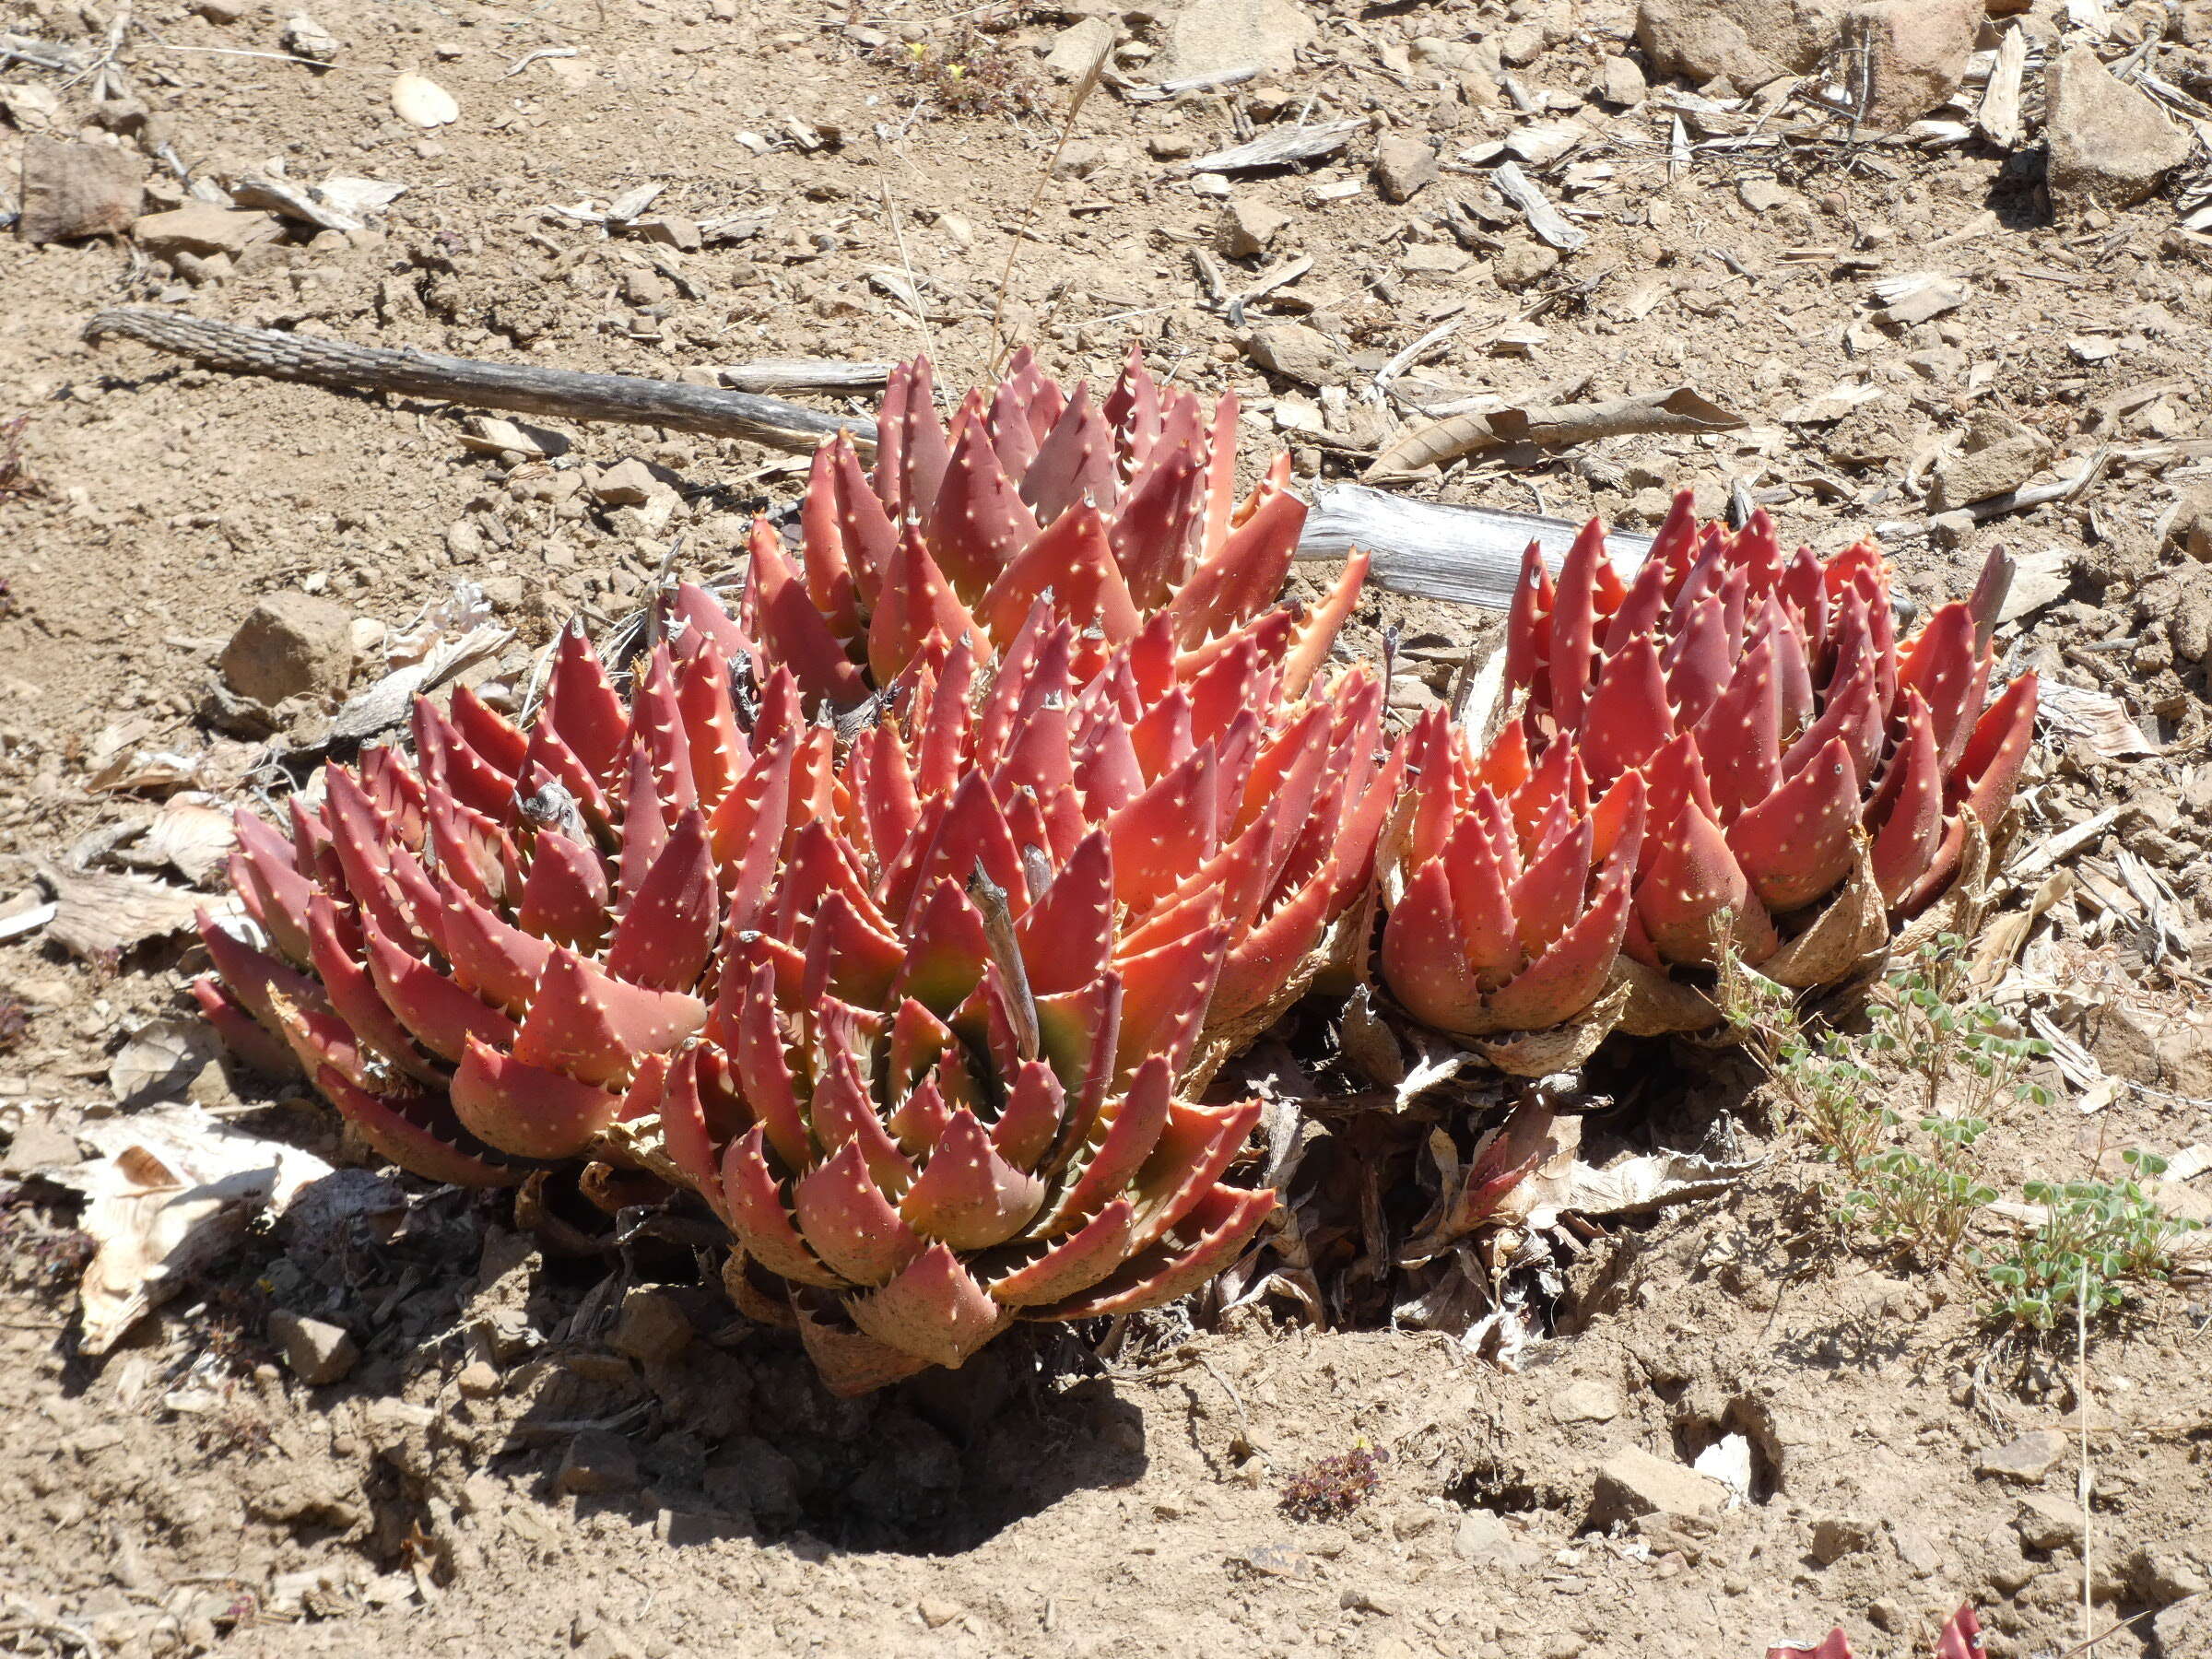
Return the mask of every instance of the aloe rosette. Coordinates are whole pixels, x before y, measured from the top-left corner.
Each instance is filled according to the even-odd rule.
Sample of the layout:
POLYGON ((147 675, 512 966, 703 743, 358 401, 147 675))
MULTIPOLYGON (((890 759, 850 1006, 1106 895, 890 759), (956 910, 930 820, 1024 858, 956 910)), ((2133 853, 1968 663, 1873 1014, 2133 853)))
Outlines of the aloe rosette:
POLYGON ((2032 736, 2037 677, 2023 674, 1991 698, 1997 566, 1972 599, 1938 606, 1917 634, 1900 641, 1894 633, 1888 563, 1872 542, 1859 541, 1824 562, 1806 547, 1786 558, 1763 512, 1739 531, 1698 523, 1684 491, 1633 579, 1621 578, 1594 521, 1576 540, 1555 583, 1532 547, 1508 620, 1506 683, 1526 698, 1513 735, 1543 768, 1569 747, 1595 794, 1630 774, 1642 777, 1645 829, 1622 944, 1628 959, 1653 975, 1714 962, 1724 939, 1769 976, 1799 988, 1835 981, 1859 970, 1900 924, 1974 880, 2015 788, 2032 736))
POLYGON ((558 642, 542 708, 518 727, 466 690, 414 706, 412 762, 389 747, 324 771, 320 802, 295 797, 283 830, 244 814, 231 876, 256 937, 203 924, 216 973, 195 988, 212 1021, 245 1053, 272 1064, 288 1053, 377 1152, 432 1179, 496 1186, 564 1159, 630 1162, 696 1187, 732 1228, 747 1291, 786 1292, 832 1384, 862 1388, 931 1363, 956 1364, 1014 1317, 1072 1317, 1169 1300, 1217 1272, 1264 1220, 1273 1198, 1223 1183, 1257 1111, 1186 1099, 1211 1064, 1302 989, 1363 899, 1397 770, 1382 754, 1381 687, 1364 668, 1322 676, 1361 577, 1358 565, 1315 606, 1273 609, 1186 647, 1161 611, 1091 668, 1092 634, 1041 596, 1003 648, 935 631, 855 720, 814 722, 794 673, 732 674, 759 646, 703 590, 680 589, 626 694, 577 631, 558 642))
POLYGON ((948 424, 940 419, 927 359, 895 369, 881 409, 872 467, 843 436, 816 452, 794 554, 768 525, 755 527, 738 620, 766 664, 789 667, 806 696, 850 708, 894 679, 934 635, 970 641, 984 658, 1008 647, 1041 596, 1078 627, 1077 677, 1086 678, 1156 617, 1167 617, 1174 644, 1187 649, 1257 618, 1278 601, 1305 508, 1288 488, 1288 456, 1279 456, 1245 498, 1235 491, 1236 397, 1226 394, 1209 411, 1191 391, 1158 383, 1135 351, 1103 399, 1044 377, 1025 347, 997 388, 970 392, 948 424))
POLYGON ((1597 797, 1573 745, 1554 743, 1536 764, 1516 722, 1478 757, 1440 708, 1424 716, 1406 740, 1411 771, 1398 871, 1379 950, 1381 973, 1401 1005, 1422 1022, 1473 1043, 1506 1069, 1541 1074, 1571 1063, 1552 1045, 1504 1041, 1510 1035, 1593 1025, 1600 1037, 1611 1021, 1589 1015, 1608 994, 1631 912, 1631 886, 1642 843, 1646 795, 1641 774, 1626 771, 1597 797))

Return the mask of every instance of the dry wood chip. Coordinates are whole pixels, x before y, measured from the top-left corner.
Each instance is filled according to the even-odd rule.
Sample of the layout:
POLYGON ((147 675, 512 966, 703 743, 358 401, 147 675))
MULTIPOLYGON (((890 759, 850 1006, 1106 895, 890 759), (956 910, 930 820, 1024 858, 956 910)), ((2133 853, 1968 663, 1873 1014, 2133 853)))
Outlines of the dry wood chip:
POLYGON ((892 364, 879 361, 843 361, 833 359, 763 359, 749 362, 717 365, 714 371, 724 386, 748 393, 768 394, 809 392, 872 389, 886 384, 892 364))
POLYGON ((1565 252, 1572 252, 1587 243, 1588 234, 1570 223, 1515 163, 1507 161, 1496 169, 1491 177, 1498 190, 1522 210, 1534 232, 1547 244, 1565 252))
POLYGON ((1347 146, 1352 134, 1367 126, 1364 121, 1345 121, 1314 127, 1282 127, 1272 130, 1242 145, 1178 163, 1177 171, 1186 173, 1242 171, 1286 165, 1335 153, 1347 146))
MULTIPOLYGON (((1567 521, 1497 509, 1424 502, 1358 485, 1336 485, 1319 491, 1295 555, 1301 560, 1341 559, 1355 547, 1369 550, 1374 559, 1372 581, 1392 591, 1502 610, 1509 607, 1527 544, 1535 540, 1555 569, 1582 526, 1567 521)), ((1651 537, 1618 531, 1607 537, 1607 551, 1624 574, 1638 569, 1651 544, 1651 537)))
POLYGON ((1977 112, 1976 123, 1984 136, 1999 147, 2009 148, 2018 144, 2022 135, 2021 99, 2022 78, 2029 51, 2026 33, 2016 26, 2006 30, 1999 44, 1977 112))
POLYGON ((1742 417, 1712 402, 1690 386, 1679 387, 1595 403, 1505 408, 1489 414, 1455 417, 1413 431, 1386 449, 1366 473, 1369 480, 1405 476, 1473 453, 1523 443, 1552 448, 1631 433, 1702 433, 1737 429, 1747 424, 1742 417))
POLYGON ((136 876, 48 869, 40 871, 40 878, 54 895, 57 909, 49 935, 78 957, 93 961, 111 960, 149 940, 185 931, 193 927, 195 910, 204 900, 192 892, 136 876))

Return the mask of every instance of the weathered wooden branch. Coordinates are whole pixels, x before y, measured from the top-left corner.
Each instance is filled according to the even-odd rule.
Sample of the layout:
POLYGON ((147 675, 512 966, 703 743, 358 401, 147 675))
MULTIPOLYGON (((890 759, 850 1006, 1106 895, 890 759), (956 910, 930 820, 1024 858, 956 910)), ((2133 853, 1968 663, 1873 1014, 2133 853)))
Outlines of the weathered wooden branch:
POLYGON ((365 347, 308 335, 250 328, 156 309, 130 307, 101 312, 85 328, 88 341, 122 335, 211 369, 570 419, 649 425, 754 441, 772 448, 805 453, 842 429, 863 446, 873 446, 876 423, 865 418, 827 415, 778 398, 645 378, 500 364, 417 351, 365 347))
MULTIPOLYGON (((1500 609, 1509 608, 1526 547, 1536 540, 1554 570, 1582 526, 1571 522, 1497 509, 1453 506, 1414 500, 1359 485, 1337 485, 1318 491, 1295 556, 1301 560, 1338 559, 1359 547, 1373 553, 1372 581, 1392 592, 1500 609)), ((1606 547, 1624 575, 1640 567, 1653 541, 1650 536, 1617 531, 1608 536, 1606 547)))

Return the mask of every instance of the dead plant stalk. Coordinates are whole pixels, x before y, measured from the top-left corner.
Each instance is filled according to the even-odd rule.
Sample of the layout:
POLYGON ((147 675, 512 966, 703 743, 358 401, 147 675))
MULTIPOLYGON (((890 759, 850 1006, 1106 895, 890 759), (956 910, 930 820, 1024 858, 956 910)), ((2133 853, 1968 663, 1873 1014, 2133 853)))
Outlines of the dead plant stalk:
POLYGON ((994 378, 1001 372, 1011 345, 1002 333, 1003 315, 1017 260, 1081 111, 1099 83, 1113 49, 1112 42, 1101 49, 1072 91, 1065 117, 1013 238, 1000 280, 990 324, 995 350, 989 372, 994 378))

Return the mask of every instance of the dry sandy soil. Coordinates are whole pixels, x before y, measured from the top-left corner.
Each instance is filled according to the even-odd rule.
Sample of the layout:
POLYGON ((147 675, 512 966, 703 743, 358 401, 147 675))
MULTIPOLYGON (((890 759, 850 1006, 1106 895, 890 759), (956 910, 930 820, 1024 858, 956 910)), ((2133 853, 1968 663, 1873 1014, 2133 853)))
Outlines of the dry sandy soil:
MULTIPOLYGON (((1740 1136, 1765 1161, 1723 1197, 1585 1229, 1565 1270, 1516 1283, 1517 1370, 1388 1318, 1389 1293, 1322 1330, 1282 1298, 1191 1323, 1006 1339, 966 1371, 849 1403, 825 1396, 787 1339, 743 1321, 665 1243, 577 1255, 516 1235, 499 1204, 373 1182, 346 1224, 256 1232, 101 1359, 75 1346, 73 1206, 25 1169, 74 1159, 128 1033, 189 1011, 182 937, 90 961, 34 933, 0 947, 0 1653, 1300 1654, 1738 1657, 1844 1623, 1859 1653, 1924 1653, 1953 1607, 1978 1606, 1993 1655, 2052 1655, 2113 1624, 2103 1656, 2212 1655, 2212 1371, 2202 1283, 2151 1288, 2087 1344, 1999 1342, 1973 1273, 1887 1255, 1830 1225, 1818 1163, 1771 1123, 1742 1058, 1687 1044, 1598 1058, 1585 1139, 1593 1157, 1740 1136), (1724 1512, 1617 1519, 1605 1469, 1635 1451, 1674 1468, 1731 1435, 1751 1455, 1748 1496, 1724 1512), (266 1330, 278 1309, 347 1326, 363 1353, 342 1382, 302 1386, 266 1330), (1284 1485, 1316 1458, 1376 1453, 1375 1494, 1337 1518, 1286 1513, 1284 1485)), ((1849 144, 1839 128, 1768 147, 1704 147, 1670 181, 1670 113, 1589 95, 1632 22, 1618 0, 1321 4, 1304 59, 1244 86, 1147 103, 1104 86, 1083 107, 1006 292, 1006 320, 1055 374, 1105 376, 1132 339, 1185 380, 1245 394, 1255 452, 1288 430, 1303 476, 1356 474, 1390 423, 1365 394, 1391 353, 1456 320, 1403 391, 1613 395, 1688 382, 1750 423, 1719 438, 1631 438, 1406 486, 1441 499, 1648 523, 1678 481, 1719 505, 1738 480, 1824 552, 1882 523, 1912 594, 1956 591, 1996 541, 2042 559, 2047 595, 2006 632, 2014 663, 2122 700, 2134 744, 2049 725, 2021 845, 2118 809, 2054 861, 2083 885, 2054 900, 2035 937, 2069 980, 2028 994, 2121 1085, 2096 1093, 2044 1066, 2054 1104, 2006 1109, 1981 1151, 1992 1185, 2112 1171, 2123 1146, 2177 1151, 2212 1137, 2212 1053, 2189 946, 2212 937, 2206 657, 2212 571, 2184 550, 2187 492, 2205 488, 2212 241, 2178 228, 2171 197, 2054 222, 2038 146, 1849 144), (1535 120, 1415 41, 1496 39, 1528 101, 1585 124, 1579 150, 1534 172, 1589 237, 1555 262, 1459 154, 1535 120), (2050 439, 2052 477, 2106 463, 2073 500, 1928 538, 1927 471, 1988 410, 2050 439), (1174 166, 1299 114, 1366 123, 1338 157, 1233 182, 1283 218, 1265 256, 1215 254, 1218 206, 1174 166), (1242 330, 1295 320, 1329 338, 1328 394, 1253 367, 1242 330), (1871 281, 1926 270, 1960 278, 1965 302, 1924 323, 1884 321, 1871 281), (1380 133, 1436 142, 1444 176, 1392 205, 1368 171, 1380 133), (1239 292, 1292 254, 1312 265, 1233 318, 1208 300, 1195 250, 1239 292), (2148 872, 2163 926, 2119 875, 2123 851, 2148 872), (1879 395, 1806 414, 1845 382, 1879 395)), ((1040 53, 1079 12, 749 0, 314 0, 332 66, 275 61, 289 13, 260 0, 155 1, 114 38, 136 112, 93 108, 90 81, 17 61, 0 147, 0 180, 41 121, 67 135, 100 118, 173 205, 160 145, 194 171, 374 177, 407 186, 366 231, 281 234, 223 262, 152 262, 126 240, 0 250, 0 419, 22 414, 20 488, 0 496, 0 916, 36 902, 38 872, 114 866, 170 786, 103 788, 119 756, 171 750, 225 798, 286 786, 265 745, 207 724, 217 653, 260 595, 303 586, 394 630, 471 580, 521 637, 490 674, 515 676, 562 618, 613 620, 665 561, 720 570, 749 512, 791 500, 789 458, 744 444, 613 428, 564 429, 567 453, 517 466, 461 444, 461 411, 212 374, 77 333, 98 308, 129 301, 390 346, 660 377, 762 358, 884 359, 926 346, 956 387, 984 372, 1008 243, 1042 177, 1066 97, 1040 53), (673 247, 554 213, 653 182, 653 213, 725 228, 701 248, 673 247), (672 514, 594 504, 582 475, 637 455, 679 487, 672 514), (392 112, 397 72, 428 73, 459 100, 460 119, 426 135, 392 112)), ((190 1092, 244 1127, 346 1157, 326 1118, 213 1065, 190 1092)), ((0 25, 92 54, 113 34, 103 5, 15 0, 0 25)), ((1347 1147, 1470 1122, 1448 1089, 1386 1131, 1327 1121, 1347 1147)), ((2147 2, 2105 15, 2110 52, 2202 17, 2147 2)), ((1376 598, 1363 639, 1387 618, 1460 641, 1474 615, 1376 598)), ((2152 48, 2167 82, 2201 85, 2205 54, 2180 39, 2152 48)), ((1124 15, 1139 80, 1165 8, 1124 15)), ((2041 0, 2024 25, 2045 43, 2074 27, 2041 0)), ((1806 129, 1804 104, 1736 120, 1806 129)))

